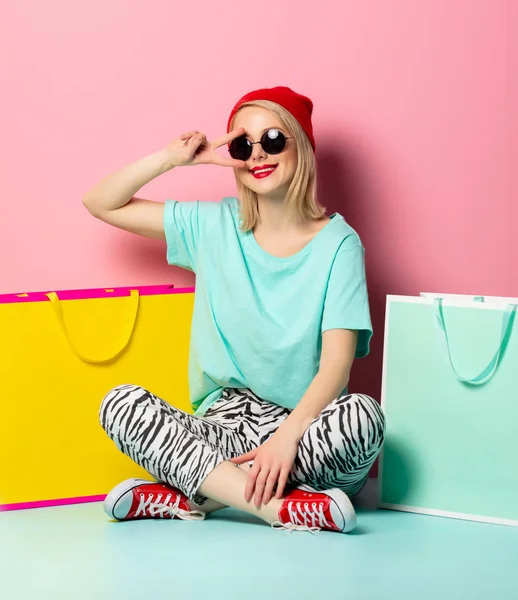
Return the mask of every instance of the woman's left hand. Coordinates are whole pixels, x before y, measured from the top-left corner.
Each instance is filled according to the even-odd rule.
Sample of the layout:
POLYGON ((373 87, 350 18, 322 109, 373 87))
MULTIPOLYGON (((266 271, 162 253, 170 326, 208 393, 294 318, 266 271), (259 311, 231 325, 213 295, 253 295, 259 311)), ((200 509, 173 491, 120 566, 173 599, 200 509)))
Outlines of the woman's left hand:
POLYGON ((275 496, 278 500, 282 497, 289 475, 297 454, 299 441, 296 437, 282 433, 279 429, 269 440, 257 448, 241 456, 231 459, 233 464, 242 464, 250 461, 254 461, 249 473, 245 491, 245 499, 248 503, 254 498, 255 507, 260 508, 261 503, 267 504, 273 496, 274 489, 276 489, 275 496))

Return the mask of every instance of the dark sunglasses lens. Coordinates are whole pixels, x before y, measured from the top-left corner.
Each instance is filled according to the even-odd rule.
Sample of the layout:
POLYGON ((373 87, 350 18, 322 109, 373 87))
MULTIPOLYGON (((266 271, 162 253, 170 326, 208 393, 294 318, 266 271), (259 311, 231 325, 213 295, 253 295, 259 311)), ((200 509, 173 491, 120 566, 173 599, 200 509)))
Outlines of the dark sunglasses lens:
POLYGON ((266 153, 274 155, 281 153, 284 149, 286 145, 286 138, 282 132, 276 129, 271 129, 264 133, 261 139, 261 144, 266 153))
POLYGON ((232 158, 245 161, 249 159, 252 153, 252 146, 246 136, 240 136, 232 141, 229 147, 229 152, 232 158))

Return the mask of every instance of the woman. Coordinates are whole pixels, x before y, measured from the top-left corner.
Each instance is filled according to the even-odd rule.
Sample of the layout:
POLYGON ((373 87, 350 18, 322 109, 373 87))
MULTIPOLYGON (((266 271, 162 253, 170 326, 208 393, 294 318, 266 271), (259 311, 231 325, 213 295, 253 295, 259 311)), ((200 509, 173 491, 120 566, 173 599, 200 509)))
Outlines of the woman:
POLYGON ((311 122, 312 100, 285 87, 256 90, 243 97, 231 112, 226 135, 210 143, 200 131, 187 132, 164 148, 107 177, 88 192, 83 201, 91 214, 112 225, 137 234, 167 240, 167 262, 197 273, 189 368, 190 392, 194 415, 184 413, 136 385, 122 385, 107 393, 100 410, 101 425, 121 450, 150 473, 156 481, 134 479, 123 482, 108 494, 104 506, 108 515, 120 521, 148 517, 198 519, 227 505, 242 509, 281 529, 351 531, 357 522, 350 498, 362 488, 384 440, 384 419, 378 404, 366 395, 346 394, 353 358, 367 355, 372 332, 364 270, 364 250, 357 234, 338 213, 328 217, 316 197, 315 143, 311 122), (175 167, 211 164, 234 168, 239 196, 216 202, 154 202, 134 197, 138 190, 153 179, 175 167), (228 144, 230 157, 222 157, 215 150, 228 144))

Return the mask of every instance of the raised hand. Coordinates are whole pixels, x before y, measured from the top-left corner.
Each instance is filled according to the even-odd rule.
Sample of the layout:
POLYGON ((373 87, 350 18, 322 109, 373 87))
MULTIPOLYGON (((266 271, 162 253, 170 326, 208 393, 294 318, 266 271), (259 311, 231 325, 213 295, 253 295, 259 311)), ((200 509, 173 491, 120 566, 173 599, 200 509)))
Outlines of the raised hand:
POLYGON ((246 166, 246 162, 227 157, 222 156, 216 152, 217 149, 228 144, 234 139, 244 134, 246 130, 239 128, 213 141, 208 141, 206 136, 202 133, 197 131, 186 132, 169 144, 166 149, 168 155, 168 159, 172 166, 191 166, 201 164, 211 164, 228 167, 241 168, 246 166))

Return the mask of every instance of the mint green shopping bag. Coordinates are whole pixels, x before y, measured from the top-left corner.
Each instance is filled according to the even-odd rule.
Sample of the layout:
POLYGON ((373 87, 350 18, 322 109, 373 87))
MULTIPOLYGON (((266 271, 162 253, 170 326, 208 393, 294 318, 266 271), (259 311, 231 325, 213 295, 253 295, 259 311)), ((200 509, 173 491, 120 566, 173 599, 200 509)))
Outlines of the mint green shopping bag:
POLYGON ((382 401, 387 423, 386 440, 380 461, 379 506, 385 508, 518 526, 518 327, 515 323, 518 300, 491 298, 430 295, 424 298, 389 296, 387 302, 382 401))

